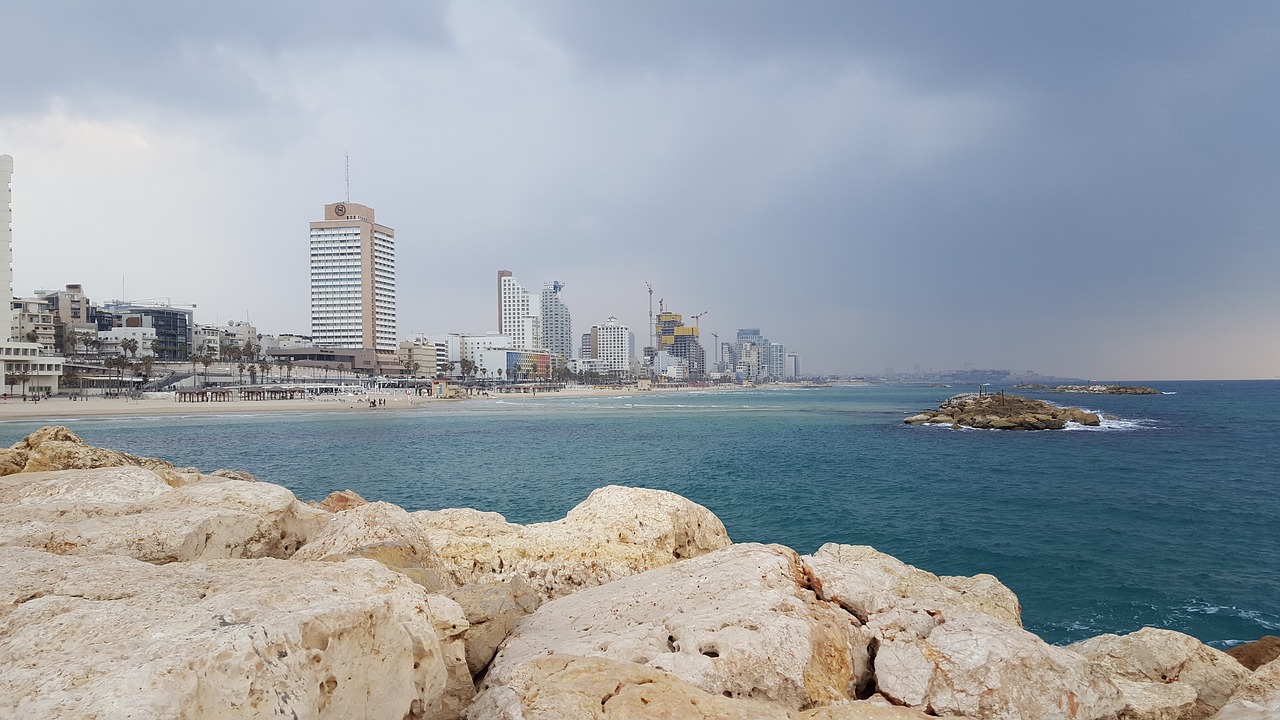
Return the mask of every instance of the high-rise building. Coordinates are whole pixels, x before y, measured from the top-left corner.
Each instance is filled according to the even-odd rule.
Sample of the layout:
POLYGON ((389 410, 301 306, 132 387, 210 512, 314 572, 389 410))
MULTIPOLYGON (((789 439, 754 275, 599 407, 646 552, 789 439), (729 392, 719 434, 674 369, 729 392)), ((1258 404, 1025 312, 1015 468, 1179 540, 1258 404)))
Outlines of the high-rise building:
POLYGON ((541 295, 541 311, 543 344, 545 349, 553 354, 559 354, 566 360, 573 357, 573 343, 571 315, 569 309, 560 296, 560 292, 566 286, 558 281, 552 281, 544 284, 541 295))
POLYGON ((696 326, 690 327, 683 324, 682 315, 664 309, 659 313, 656 325, 659 352, 664 351, 675 357, 684 359, 687 364, 688 378, 694 379, 701 378, 705 371, 705 352, 699 341, 699 332, 696 326))
POLYGON ((363 348, 394 353, 397 349, 396 313, 395 244, 394 229, 375 223, 374 209, 359 204, 338 202, 324 205, 324 220, 310 223, 311 335, 317 348, 363 348))
POLYGON ((3 302, 11 304, 7 316, 0 316, 1 320, 10 326, 8 330, 0 329, 0 340, 16 340, 20 339, 19 328, 20 306, 12 305, 11 301, 16 300, 13 291, 12 250, 12 192, 13 158, 8 155, 0 155, 0 292, 8 293, 3 297, 3 302))
POLYGON ((623 374, 629 372, 632 353, 632 335, 628 327, 619 323, 616 317, 610 316, 604 324, 591 326, 590 343, 591 358, 599 359, 601 371, 606 373, 623 374))
POLYGON ((8 293, 3 297, 6 302, 13 297, 12 238, 12 192, 11 185, 14 166, 12 157, 8 155, 0 155, 0 292, 8 293))
POLYGON ((509 270, 499 270, 498 275, 498 334, 509 336, 513 342, 512 349, 542 350, 540 303, 535 302, 532 295, 518 282, 509 270))

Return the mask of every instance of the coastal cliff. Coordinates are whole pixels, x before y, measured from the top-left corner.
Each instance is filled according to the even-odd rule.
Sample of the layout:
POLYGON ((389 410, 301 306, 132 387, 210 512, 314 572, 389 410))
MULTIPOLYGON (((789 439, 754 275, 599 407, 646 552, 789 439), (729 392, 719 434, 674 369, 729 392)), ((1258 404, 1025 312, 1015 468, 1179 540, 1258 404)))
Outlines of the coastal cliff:
POLYGON ((1067 647, 1051 646, 1021 627, 1021 607, 1014 593, 992 576, 941 577, 864 546, 827 544, 809 556, 779 545, 731 542, 722 523, 706 508, 669 492, 611 485, 597 490, 559 521, 519 526, 494 513, 465 509, 413 512, 344 492, 312 506, 282 488, 230 470, 212 474, 89 446, 65 428, 44 428, 0 455, 8 472, 0 480, 0 717, 296 718, 502 718, 507 720, 621 718, 833 720, 957 717, 1009 720, 1257 720, 1280 715, 1280 659, 1251 670, 1232 657, 1173 630, 1143 629, 1125 636, 1104 635, 1067 647))

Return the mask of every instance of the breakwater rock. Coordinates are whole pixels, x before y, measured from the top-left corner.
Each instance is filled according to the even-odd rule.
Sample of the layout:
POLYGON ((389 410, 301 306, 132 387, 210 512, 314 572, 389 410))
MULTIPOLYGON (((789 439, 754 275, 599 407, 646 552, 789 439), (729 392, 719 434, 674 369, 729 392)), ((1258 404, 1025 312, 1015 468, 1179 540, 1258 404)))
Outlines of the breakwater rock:
POLYGON ((1151 387, 1139 386, 1093 384, 1095 385, 1059 385, 1047 390, 1053 392, 1091 394, 1132 395, 1151 395, 1158 394, 1157 390, 1151 387))
POLYGON ((709 510, 669 492, 612 486, 599 489, 560 521, 522 526, 474 509, 415 512, 348 494, 332 511, 302 503, 283 488, 228 473, 205 474, 193 468, 157 474, 148 460, 88 446, 63 429, 45 429, 40 437, 57 437, 72 468, 51 467, 47 460, 0 478, 0 699, 0 717, 115 718, 304 718, 574 720, 609 718, 832 720, 920 720, 935 716, 989 720, 1260 720, 1280 713, 1280 660, 1249 670, 1231 657, 1177 632, 1151 629, 1056 648, 1021 628, 1018 598, 993 576, 941 577, 864 546, 828 544, 809 556, 778 545, 732 542, 709 510))
POLYGON ((908 424, 936 424, 983 429, 1010 430, 1035 430, 1062 429, 1069 422, 1090 426, 1100 425, 1099 415, 1076 408, 1062 408, 1040 400, 998 393, 985 395, 971 394, 956 395, 943 402, 937 410, 923 412, 906 418, 904 422, 908 424))

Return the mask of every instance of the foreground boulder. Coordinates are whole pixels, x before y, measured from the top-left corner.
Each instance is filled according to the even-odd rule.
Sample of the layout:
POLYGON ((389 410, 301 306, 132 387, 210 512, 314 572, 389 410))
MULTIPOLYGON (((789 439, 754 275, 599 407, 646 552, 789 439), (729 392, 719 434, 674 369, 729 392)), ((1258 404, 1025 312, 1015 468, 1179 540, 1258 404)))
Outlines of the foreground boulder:
POLYGON ((221 558, 290 557, 328 520, 328 514, 303 505, 285 488, 267 483, 224 479, 173 487, 150 469, 128 465, 93 469, 14 474, 0 478, 0 545, 33 547, 60 554, 81 555, 121 555, 155 563, 221 558))
POLYGON ((404 574, 433 593, 454 588, 451 576, 442 569, 440 560, 420 526, 409 513, 397 506, 382 501, 355 506, 337 513, 304 545, 291 558, 296 561, 340 561, 359 557, 377 560, 388 567, 404 574))
POLYGON ((547 603, 518 624, 494 659, 482 687, 485 693, 508 696, 524 665, 551 653, 601 657, 663 670, 710 694, 767 701, 792 710, 855 699, 869 680, 868 634, 851 614, 815 595, 808 570, 793 551, 779 546, 741 544, 707 555, 619 580, 547 603))
POLYGON ((444 695, 447 674, 424 591, 406 578, 368 560, 303 564, 274 560, 222 560, 154 566, 121 556, 66 557, 26 548, 0 548, 0 687, 0 717, 25 718, 83 717, 198 718, 208 717, 419 718, 444 695))
POLYGON ((539 597, 521 577, 517 576, 506 580, 493 580, 486 582, 476 582, 446 593, 449 598, 458 603, 464 613, 469 626, 464 638, 467 661, 472 675, 480 675, 493 658, 500 643, 504 640, 520 619, 536 610, 540 603, 539 597))
POLYGON ((178 469, 171 463, 160 459, 140 457, 114 450, 90 446, 76 434, 63 426, 47 426, 31 434, 8 449, 0 449, 0 476, 28 472, 132 466, 148 468, 174 487, 198 479, 199 474, 189 469, 178 469))
POLYGON ((1040 718, 1110 718, 1120 709, 1119 692, 1113 684, 1090 669, 1083 656, 1049 645, 1019 626, 1021 609, 1015 595, 991 575, 941 578, 865 546, 827 544, 805 559, 813 573, 820 597, 832 601, 862 619, 872 636, 875 690, 895 703, 923 709, 935 714, 1025 720, 1040 718))
POLYGON ((923 412, 907 418, 904 422, 908 424, 935 424, 982 429, 1011 430, 1034 430, 1063 429, 1070 422, 1088 426, 1099 426, 1101 421, 1098 415, 1076 408, 1062 408, 1040 400, 998 393, 985 395, 965 394, 954 396, 943 402, 937 410, 923 412))
POLYGON ((1226 705, 1214 716, 1214 720, 1274 720, 1280 717, 1280 660, 1276 660, 1260 667, 1242 681, 1226 705))
POLYGON ((822 598, 838 603, 865 622, 871 616, 908 603, 933 610, 956 607, 982 612, 1019 626, 1021 622, 1021 607, 1015 594, 993 576, 982 574, 971 577, 940 577, 912 566, 868 546, 856 546, 830 543, 821 547, 814 555, 803 558, 821 584, 818 592, 822 598))
POLYGON ((731 544, 722 522, 706 508, 667 491, 613 486, 598 489, 559 521, 522 526, 508 523, 500 515, 469 510, 424 511, 412 514, 423 526, 434 549, 458 586, 496 578, 523 577, 542 599, 551 599, 684 559, 697 557, 731 544))
POLYGON ((1250 673, 1239 662, 1225 653, 1205 645, 1194 638, 1171 630, 1145 628, 1124 636, 1106 634, 1077 643, 1068 648, 1085 656, 1094 668, 1118 682, 1127 703, 1129 716, 1194 720, 1211 716, 1227 703, 1240 682, 1250 673), (1191 700, 1189 708, 1184 701, 1189 695, 1191 700))
POLYGON ((602 658, 552 654, 532 660, 521 666, 505 685, 482 695, 470 709, 468 716, 471 720, 595 720, 599 718, 663 718, 667 720, 728 720, 740 718, 754 720, 927 720, 928 716, 916 710, 856 701, 843 705, 797 711, 747 698, 736 698, 710 693, 663 671, 641 665, 602 658))

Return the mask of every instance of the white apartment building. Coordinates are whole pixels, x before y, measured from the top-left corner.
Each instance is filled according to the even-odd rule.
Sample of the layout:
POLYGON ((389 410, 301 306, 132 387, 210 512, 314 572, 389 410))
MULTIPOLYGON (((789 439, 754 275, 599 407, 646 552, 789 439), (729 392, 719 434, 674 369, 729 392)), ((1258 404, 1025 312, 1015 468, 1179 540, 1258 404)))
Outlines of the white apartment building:
POLYGON ((590 357, 600 360, 604 372, 608 372, 625 374, 629 372, 632 353, 631 343, 632 337, 629 327, 619 323, 616 317, 610 316, 604 324, 591 326, 590 357))
POLYGON ((135 357, 154 356, 157 337, 156 329, 152 327, 118 327, 105 331, 100 331, 97 338, 101 343, 100 353, 105 356, 123 356, 131 358, 135 357), (137 344, 136 351, 131 353, 123 349, 122 342, 129 339, 137 344))
POLYGON ((317 348, 368 348, 391 352, 397 351, 396 312, 396 267, 394 229, 374 223, 374 209, 358 204, 340 202, 324 205, 324 221, 310 223, 311 332, 314 344, 317 348))
POLYGON ((800 375, 800 356, 796 353, 790 352, 786 353, 785 362, 786 365, 784 377, 787 379, 797 379, 800 375))
POLYGON ((558 281, 552 281, 544 284, 541 295, 541 310, 543 345, 548 352, 561 355, 566 360, 573 358, 573 343, 571 314, 568 307, 560 296, 560 292, 564 289, 565 285, 558 281))
POLYGON ((0 341, 0 368, 3 372, 4 393, 22 393, 43 395, 57 393, 59 389, 59 382, 63 372, 64 357, 47 353, 39 343, 33 343, 14 341, 0 341))
POLYGON ((524 288, 512 275, 509 270, 499 270, 498 275, 498 334, 511 337, 513 344, 512 349, 535 350, 542 349, 541 303, 534 301, 533 295, 524 288))

